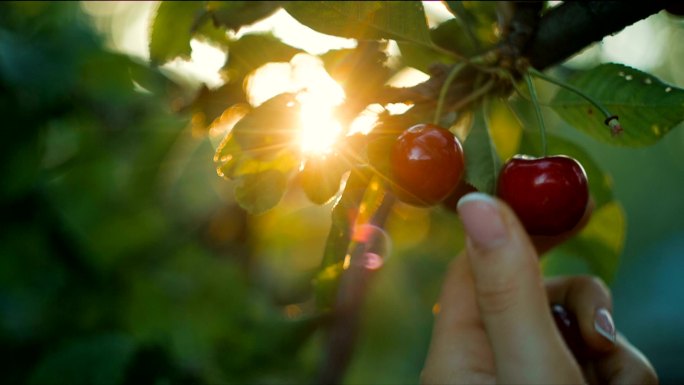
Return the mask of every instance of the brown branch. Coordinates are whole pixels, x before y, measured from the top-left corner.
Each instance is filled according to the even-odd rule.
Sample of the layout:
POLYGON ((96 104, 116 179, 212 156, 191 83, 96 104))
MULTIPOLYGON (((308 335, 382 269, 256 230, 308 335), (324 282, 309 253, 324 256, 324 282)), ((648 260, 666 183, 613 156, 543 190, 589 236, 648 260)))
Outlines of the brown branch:
MULTIPOLYGON (((606 36, 615 33, 636 22, 658 12, 670 4, 672 0, 650 0, 650 1, 626 3, 619 1, 566 2, 544 13, 540 19, 534 17, 535 8, 533 4, 515 4, 511 18, 504 26, 504 38, 499 46, 495 48, 497 57, 509 63, 497 63, 514 70, 513 62, 517 56, 525 58, 535 69, 542 70, 563 61, 606 36), (530 23, 529 29, 524 25, 530 23)), ((431 77, 426 81, 410 88, 386 88, 381 97, 383 103, 410 101, 417 104, 434 104, 438 97, 439 91, 451 67, 438 63, 431 68, 431 77)), ((482 69, 469 66, 454 80, 447 95, 447 105, 452 105, 472 92, 475 75, 482 69)), ((495 87, 495 92, 509 92, 513 89, 495 87)))
POLYGON ((544 69, 559 63, 604 37, 617 32, 638 21, 658 12, 667 6, 670 1, 656 0, 634 2, 612 1, 565 2, 545 13, 539 23, 536 33, 528 44, 527 49, 523 52, 523 56, 527 57, 532 66, 540 70, 544 69))
POLYGON ((391 192, 387 192, 378 208, 367 224, 380 228, 372 233, 364 233, 363 240, 357 239, 356 244, 350 253, 347 267, 341 276, 333 315, 329 326, 326 345, 323 359, 315 380, 315 384, 340 384, 351 360, 358 334, 361 312, 372 280, 381 266, 383 261, 372 260, 368 258, 384 258, 389 251, 385 246, 386 239, 382 229, 391 211, 395 198, 391 192))

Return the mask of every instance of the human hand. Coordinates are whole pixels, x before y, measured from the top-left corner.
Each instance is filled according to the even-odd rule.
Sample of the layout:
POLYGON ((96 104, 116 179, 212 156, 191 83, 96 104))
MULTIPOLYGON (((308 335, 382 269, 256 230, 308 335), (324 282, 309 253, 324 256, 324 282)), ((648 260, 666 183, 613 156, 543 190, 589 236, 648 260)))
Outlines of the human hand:
MULTIPOLYGON (((612 305, 608 289, 600 281, 586 277, 555 278, 544 282, 539 268, 537 250, 511 210, 501 201, 479 193, 466 195, 459 203, 459 212, 468 236, 465 250, 452 264, 446 277, 440 301, 440 311, 436 319, 430 350, 421 379, 423 383, 471 383, 483 384, 506 383, 657 383, 656 375, 647 360, 620 335, 616 335, 610 316, 612 305), (563 331, 566 336, 574 336, 572 353, 555 323, 550 308, 551 303, 562 305, 572 315, 576 315, 576 325, 566 325, 563 331)), ((541 247, 548 250, 556 241, 547 239, 541 247)))

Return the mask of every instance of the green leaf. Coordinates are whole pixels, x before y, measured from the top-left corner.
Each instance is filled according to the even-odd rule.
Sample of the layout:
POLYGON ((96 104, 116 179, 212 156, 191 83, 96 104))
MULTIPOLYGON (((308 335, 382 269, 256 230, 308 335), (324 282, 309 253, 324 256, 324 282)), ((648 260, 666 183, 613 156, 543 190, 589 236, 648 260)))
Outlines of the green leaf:
MULTIPOLYGON (((544 271, 549 274, 566 274, 570 273, 564 267, 570 265, 572 259, 583 261, 589 273, 596 274, 608 283, 612 281, 619 265, 620 257, 623 249, 626 230, 626 220, 624 212, 620 204, 615 201, 611 201, 594 212, 589 223, 577 236, 566 242, 550 254, 544 262, 544 271)), ((580 270, 571 273, 587 273, 580 270)))
POLYGON ((523 128, 520 122, 508 106, 506 102, 500 99, 494 99, 489 101, 489 107, 487 111, 487 119, 489 132, 498 154, 499 158, 505 161, 519 152, 520 142, 523 132, 523 128))
POLYGON ((447 64, 456 62, 458 58, 446 54, 428 46, 407 42, 397 42, 401 53, 401 58, 404 65, 417 69, 425 73, 430 73, 429 69, 432 64, 437 63, 443 63, 447 64))
POLYGON ((474 113, 474 121, 471 130, 463 144, 466 163, 466 182, 472 185, 479 191, 492 194, 495 188, 497 176, 501 166, 501 163, 489 134, 488 125, 481 107, 474 113))
POLYGON ((217 171, 220 176, 230 179, 237 179, 246 175, 258 173, 268 170, 277 170, 287 174, 299 165, 299 157, 294 155, 291 151, 282 151, 270 160, 256 159, 250 156, 249 153, 243 152, 235 141, 230 137, 226 144, 221 147, 220 153, 225 154, 221 159, 222 163, 218 166, 217 171))
POLYGON ((205 10, 204 14, 198 18, 195 24, 196 27, 193 34, 196 38, 207 41, 225 49, 227 48, 230 42, 226 29, 222 26, 217 26, 215 22, 213 21, 211 12, 205 10))
POLYGON ((359 210, 371 178, 372 171, 367 168, 354 168, 350 174, 346 182, 341 196, 334 206, 332 213, 332 222, 327 239, 320 271, 315 280, 315 287, 317 307, 321 310, 329 309, 333 306, 336 299, 337 289, 340 277, 344 270, 343 261, 350 247, 352 227, 356 221, 359 210))
POLYGON ((469 38, 467 31, 460 20, 456 19, 449 19, 430 30, 431 40, 438 46, 442 48, 458 54, 462 56, 473 56, 478 50, 478 45, 476 43, 475 37, 469 38))
POLYGON ((192 31, 198 18, 203 15, 205 2, 195 1, 165 1, 160 2, 150 27, 150 36, 149 49, 150 59, 153 64, 163 64, 178 57, 189 58, 191 51, 190 42, 192 38, 192 31))
POLYGON ((370 179, 371 170, 367 169, 353 169, 346 182, 342 195, 333 208, 332 217, 332 223, 327 240, 322 263, 322 269, 342 261, 346 254, 351 235, 350 231, 358 213, 359 206, 363 197, 370 179))
POLYGON ((327 203, 339 191, 341 178, 344 172, 349 169, 347 162, 339 155, 333 153, 326 156, 316 156, 308 159, 299 175, 299 179, 300 185, 311 202, 320 205, 327 203))
POLYGON ((235 126, 218 148, 214 160, 219 163, 217 170, 218 174, 227 178, 236 179, 238 183, 235 189, 235 197, 239 204, 253 214, 263 213, 278 204, 284 193, 290 174, 301 163, 294 138, 294 131, 297 127, 299 115, 294 94, 280 94, 247 113, 235 126))
POLYGON ((343 125, 347 125, 362 111, 370 104, 377 101, 384 90, 384 85, 391 76, 390 69, 385 65, 388 55, 384 52, 386 44, 373 41, 361 41, 356 48, 349 50, 340 50, 327 53, 322 58, 326 69, 330 74, 344 89, 346 95, 353 95, 353 97, 347 97, 342 105, 337 108, 336 115, 343 125))
POLYGON ((182 109, 190 109, 193 115, 193 127, 201 130, 207 128, 228 109, 237 104, 242 103, 246 103, 246 96, 241 83, 227 83, 216 89, 211 89, 203 85, 197 93, 197 95, 191 103, 182 109))
MULTIPOLYGON (((596 208, 599 208, 613 200, 612 185, 612 180, 609 174, 604 172, 588 153, 578 145, 560 137, 547 133, 547 140, 548 152, 552 154, 567 155, 579 161, 587 174, 590 192, 596 208)), ((519 151, 520 153, 535 156, 541 155, 542 151, 540 134, 535 131, 523 130, 519 151)))
POLYGON ((268 160, 260 159, 256 159, 250 156, 249 153, 243 151, 235 141, 229 138, 228 143, 221 148, 221 152, 228 155, 224 155, 223 162, 217 169, 218 174, 223 177, 230 179, 237 179, 246 175, 259 173, 268 170, 277 170, 287 174, 299 165, 299 157, 292 153, 292 151, 282 151, 272 158, 268 160))
POLYGON ((72 340, 67 342, 54 352, 48 355, 40 362, 30 378, 29 384, 48 384, 48 383, 112 385, 123 383, 125 370, 135 351, 135 346, 132 340, 127 336, 118 334, 105 334, 81 340, 72 340))
POLYGON ((439 46, 465 56, 470 56, 488 49, 497 44, 500 38, 500 34, 497 30, 498 22, 497 2, 481 1, 446 1, 447 8, 457 17, 454 19, 450 19, 439 25, 431 31, 432 40, 439 46))
POLYGON ((151 67, 145 63, 140 63, 129 58, 129 70, 131 79, 145 89, 156 95, 178 96, 181 91, 181 87, 177 85, 156 68, 151 67))
POLYGON ((222 69, 225 76, 232 82, 241 84, 243 77, 265 64, 271 62, 289 62, 293 56, 302 51, 283 43, 271 34, 248 34, 237 40, 229 43, 229 56, 226 64, 222 69))
MULTIPOLYGON (((315 291, 316 304, 319 311, 324 311, 332 308, 335 302, 341 275, 344 271, 343 262, 341 261, 323 268, 313 280, 313 283, 315 291)), ((336 230, 335 235, 340 233, 336 230)))
POLYGON ((284 194, 287 186, 288 175, 280 171, 271 169, 254 174, 249 174, 240 178, 239 182, 234 191, 236 201, 245 209, 252 214, 261 214, 276 206, 279 202, 284 194))
POLYGON ((235 125, 232 131, 233 136, 244 152, 248 152, 251 157, 262 159, 270 159, 276 156, 282 149, 296 148, 297 144, 296 137, 296 131, 299 125, 299 111, 298 104, 294 94, 284 93, 273 97, 251 111, 235 125))
POLYGON ((270 15, 282 6, 282 2, 274 1, 210 1, 207 6, 211 11, 211 15, 216 25, 221 25, 233 30, 238 30, 240 27, 251 24, 270 15))
POLYGON ((604 124, 605 117, 584 99, 565 89, 561 89, 552 100, 551 107, 568 123, 598 139, 616 145, 637 147, 653 144, 659 140, 673 128, 684 120, 684 90, 664 83, 654 76, 620 64, 603 64, 593 69, 581 72, 572 78, 569 83, 599 101, 613 114, 617 115, 624 130, 620 135, 612 137, 610 128, 604 124))
POLYGON ((365 40, 393 39, 399 41, 408 41, 431 46, 430 38, 423 7, 421 2, 383 1, 292 1, 285 6, 286 11, 301 23, 313 29, 326 34, 349 38, 365 40))

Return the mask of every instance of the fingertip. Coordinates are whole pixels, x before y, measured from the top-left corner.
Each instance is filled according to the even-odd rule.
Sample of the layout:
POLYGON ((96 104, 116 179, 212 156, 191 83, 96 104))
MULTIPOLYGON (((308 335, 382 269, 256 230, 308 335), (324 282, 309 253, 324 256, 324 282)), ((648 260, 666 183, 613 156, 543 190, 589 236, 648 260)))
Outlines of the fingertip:
POLYGON ((457 208, 458 212, 472 246, 482 249, 494 249, 503 243, 508 237, 508 232, 502 215, 501 208, 497 201, 492 197, 483 193, 476 192, 467 194, 458 201, 457 208))
POLYGON ((612 316, 612 304, 610 292, 605 283, 599 277, 581 276, 573 279, 567 298, 569 309, 577 315, 583 340, 588 347, 594 351, 603 352, 609 351, 615 347, 616 341, 616 329, 614 320, 612 316))
POLYGON ((607 308, 602 307, 595 309, 593 323, 593 330, 600 338, 596 339, 596 338, 590 339, 595 341, 593 348, 604 350, 608 350, 614 346, 616 342, 616 328, 610 311, 607 308))

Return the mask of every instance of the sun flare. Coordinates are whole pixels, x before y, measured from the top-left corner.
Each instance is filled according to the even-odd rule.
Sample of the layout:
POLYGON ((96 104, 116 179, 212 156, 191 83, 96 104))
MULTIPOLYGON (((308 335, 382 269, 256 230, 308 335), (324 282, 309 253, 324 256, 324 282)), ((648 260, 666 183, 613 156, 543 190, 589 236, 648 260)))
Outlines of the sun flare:
POLYGON ((248 90, 250 104, 256 106, 273 97, 284 92, 297 93, 297 100, 300 105, 300 119, 297 138, 302 151, 308 154, 324 154, 330 151, 343 132, 342 126, 334 117, 334 109, 344 101, 345 95, 341 86, 331 78, 325 69, 321 60, 313 56, 304 54, 298 54, 288 63, 270 63, 256 71, 249 81, 248 90))
POLYGON ((309 96, 300 99, 301 107, 300 116, 299 144, 302 151, 308 154, 324 154, 330 152, 341 134, 342 134, 342 126, 333 116, 333 108, 335 107, 330 98, 326 98, 325 95, 318 96, 314 94, 304 94, 309 96))

